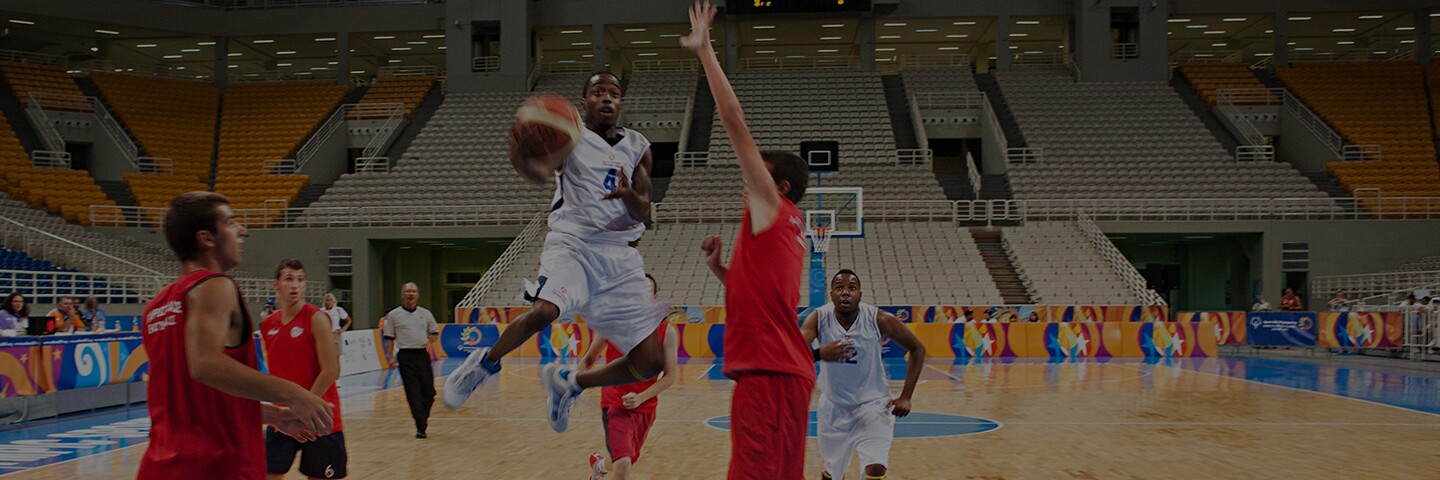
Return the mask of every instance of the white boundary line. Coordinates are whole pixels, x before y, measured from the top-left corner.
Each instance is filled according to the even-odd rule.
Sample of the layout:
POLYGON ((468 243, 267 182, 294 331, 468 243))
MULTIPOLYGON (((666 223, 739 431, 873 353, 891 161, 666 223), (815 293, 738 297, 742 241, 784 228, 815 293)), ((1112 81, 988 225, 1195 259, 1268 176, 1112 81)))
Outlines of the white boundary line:
POLYGON ((1227 379, 1238 380, 1283 389, 1315 394, 1342 399, 1372 404, 1412 413, 1417 413, 1434 417, 1440 417, 1440 414, 1422 411, 1400 406, 1388 404, 1362 398, 1350 397, 1317 390, 1309 390, 1293 387, 1262 382, 1245 378, 1219 374, 1195 369, 1194 370, 1172 365, 1162 365, 1157 363, 1156 365, 1187 372, 1192 372, 1201 373, 1221 378, 1227 379))

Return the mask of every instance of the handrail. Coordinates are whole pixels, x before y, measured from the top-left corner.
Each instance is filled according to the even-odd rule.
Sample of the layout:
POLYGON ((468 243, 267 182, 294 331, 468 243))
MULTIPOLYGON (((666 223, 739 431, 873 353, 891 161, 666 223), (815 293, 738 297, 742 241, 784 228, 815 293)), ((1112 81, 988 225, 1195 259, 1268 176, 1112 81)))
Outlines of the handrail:
POLYGON ((1134 43, 1112 43, 1110 51, 1111 58, 1116 59, 1134 59, 1139 57, 1138 44, 1134 43))
POLYGON ((991 99, 986 95, 982 104, 982 112, 985 122, 990 126, 989 130, 993 138, 989 139, 995 143, 1003 151, 1008 150, 1009 146, 1008 139, 1005 137, 1002 125, 1000 123, 991 99))
POLYGON ((1277 103, 1282 97, 1276 94, 1275 89, 1218 89, 1216 93, 1216 108, 1239 132, 1245 141, 1251 146, 1269 145, 1268 139, 1249 118, 1245 117, 1238 109, 1237 102, 1243 102, 1247 105, 1269 105, 1277 103))
POLYGON ((911 102, 919 108, 924 109, 947 109, 980 108, 981 104, 985 102, 986 96, 985 92, 919 92, 911 94, 911 102))
MULTIPOLYGON (((243 223, 253 220, 253 224, 247 224, 247 228, 349 228, 356 227, 399 228, 437 226, 488 226, 519 225, 527 221, 538 211, 549 212, 549 204, 513 204, 491 205, 438 205, 422 207, 406 206, 330 207, 313 206, 306 208, 248 208, 234 209, 234 214, 243 223)), ((93 227, 111 227, 158 228, 167 208, 105 205, 91 205, 89 209, 93 227)))
POLYGON ((640 113, 683 113, 690 105, 693 97, 681 96, 638 96, 628 97, 624 100, 624 111, 629 114, 640 113))
POLYGON ((1182 50, 1170 55, 1171 62, 1203 63, 1222 62, 1241 62, 1242 52, 1238 50, 1182 50))
POLYGON ((13 50, 6 50, 0 49, 0 62, 5 62, 24 63, 64 67, 67 63, 66 57, 57 55, 52 55, 13 50))
POLYGON ((335 109, 328 119, 319 127, 315 131, 300 148, 296 150, 294 157, 296 163, 295 167, 297 171, 303 168, 314 156, 318 154, 324 144, 344 123, 351 109, 355 108, 357 104, 345 104, 335 109))
POLYGON ((32 99, 31 104, 26 110, 27 117, 30 119, 32 125, 39 135, 45 148, 52 151, 65 151, 65 143, 63 137, 55 125, 50 119, 48 114, 38 101, 34 99, 35 92, 31 92, 32 99))
POLYGON ((675 160, 676 166, 680 168, 697 167, 703 167, 708 165, 709 157, 709 152, 678 152, 675 156, 675 160))
POLYGON ((1237 145, 1234 159, 1237 162, 1272 162, 1276 159, 1273 145, 1237 145))
POLYGON ((62 151, 36 150, 31 153, 31 163, 33 167, 44 168, 71 168, 72 164, 72 157, 70 153, 62 151))
POLYGON ((1070 68, 1074 81, 1077 83, 1081 82, 1083 77, 1080 65, 1076 58, 1074 52, 1065 55, 1065 65, 1070 68))
POLYGON ((156 275, 82 272, 67 271, 0 270, 0 283, 10 288, 5 291, 22 293, 30 298, 41 297, 73 296, 84 297, 94 296, 104 303, 117 303, 135 300, 147 301, 167 283, 167 279, 156 275))
POLYGON ((636 60, 631 63, 631 73, 662 72, 694 72, 699 71, 700 67, 698 59, 663 59, 659 60, 648 59, 644 60, 636 60))
POLYGON ((537 61, 532 68, 527 80, 527 90, 533 90, 543 72, 543 64, 537 61))
MULTIPOLYGON (((19 227, 21 232, 30 232, 39 235, 43 238, 60 242, 60 244, 86 251, 154 275, 161 275, 161 272, 149 268, 109 254, 39 229, 7 217, 0 216, 0 222, 7 223, 19 227)), ((0 229, 0 235, 6 237, 4 243, 8 246, 23 248, 29 250, 29 240, 22 236, 22 245, 15 245, 9 241, 8 235, 17 229, 0 229)), ((91 269, 96 271, 100 269, 91 269)))
POLYGON ((929 166, 933 161, 933 150, 929 149, 896 149, 897 166, 929 166))
POLYGON ((1364 145, 1345 145, 1342 150, 1341 159, 1346 162, 1365 161, 1379 161, 1383 159, 1383 153, 1380 145, 1370 144, 1364 145))
MULTIPOLYGON (((381 110, 388 106, 390 110, 383 123, 362 150, 361 157, 374 157, 379 155, 386 144, 393 138, 399 134, 399 125, 404 119, 405 107, 403 103, 394 103, 390 104, 360 104, 376 110, 381 110)), ((352 113, 359 110, 359 105, 352 113)))
POLYGON ((1043 148, 1039 147, 1010 147, 1005 150, 1007 163, 1011 165, 1019 165, 1038 164, 1043 161, 1043 148))
POLYGON ((420 65, 418 66, 385 66, 378 69, 376 76, 380 78, 393 77, 420 76, 438 76, 442 73, 440 67, 431 65, 420 65))
POLYGON ((354 170, 355 173, 389 173, 389 157, 383 157, 367 156, 365 157, 359 157, 355 159, 354 170))
POLYGON ((859 68, 859 57, 847 56, 822 56, 824 57, 780 58, 749 58, 742 60, 741 70, 798 70, 807 69, 812 70, 835 69, 842 69, 855 70, 859 68))
POLYGON ((913 54, 900 56, 900 68, 903 70, 908 67, 965 67, 971 64, 971 57, 967 54, 913 54))
POLYGON ((1134 266, 1103 233, 1090 217, 1083 212, 1078 212, 1075 223, 1094 247, 1122 280, 1143 305, 1166 305, 1165 300, 1149 287, 1143 277, 1134 266))
POLYGON ((492 72, 497 71, 501 68, 500 57, 498 56, 484 56, 482 57, 473 57, 471 65, 472 72, 492 72))
POLYGON ((1402 271, 1361 274, 1318 276, 1310 280, 1310 291, 1312 295, 1329 295, 1338 290, 1346 292, 1348 296, 1357 299, 1378 295, 1387 295, 1413 288, 1418 285, 1433 283, 1440 283, 1440 269, 1429 271, 1402 271))
POLYGON ((1068 55, 1056 53, 1042 54, 1033 54, 1017 53, 1012 55, 1012 65, 1066 65, 1070 63, 1068 55))
POLYGON ((1257 61, 1248 67, 1252 70, 1261 70, 1269 68, 1274 65, 1274 59, 1273 55, 1269 55, 1267 54, 1257 61))
POLYGON ((296 159, 273 159, 262 161, 262 173, 269 175, 294 175, 299 171, 296 159))
POLYGON ((982 178, 972 153, 967 151, 965 155, 965 160, 968 178, 971 184, 973 196, 978 199, 980 195, 982 178))
MULTIPOLYGON (((99 99, 89 96, 60 94, 34 91, 28 93, 31 109, 38 109, 38 113, 43 121, 50 123, 47 108, 65 111, 73 111, 93 113, 108 136, 115 142, 121 153, 132 166, 138 168, 137 159, 139 155, 139 148, 116 119, 99 99)), ((42 134, 53 137, 46 140, 47 145, 58 140, 63 145, 63 140, 57 128, 51 125, 48 130, 42 127, 42 134)))
POLYGON ((586 63, 560 61, 544 64, 544 72, 548 74, 585 74, 591 72, 591 68, 586 63))
POLYGON ((534 215, 523 230, 515 238, 498 259, 486 271, 475 285, 457 305, 457 308, 468 307, 478 307, 481 301, 500 281, 502 276, 507 274, 512 266, 526 248, 529 248, 542 229, 547 224, 548 212, 542 212, 534 215))
POLYGON ((115 142, 126 159, 134 168, 138 168, 139 147, 129 135, 124 128, 105 106, 104 103, 92 97, 86 97, 91 99, 94 106, 94 111, 102 127, 111 139, 115 142))
POLYGON ((150 157, 139 157, 137 160, 137 169, 139 173, 152 174, 174 174, 174 163, 173 159, 160 157, 150 157))
POLYGON ((908 108, 913 130, 916 136, 917 145, 922 148, 929 148, 929 142, 928 133, 925 128, 924 117, 919 106, 913 98, 909 102, 908 108))
POLYGON ((1337 158, 1342 158, 1344 142, 1343 138, 1288 89, 1281 89, 1283 107, 1298 117, 1303 125, 1320 139, 1323 144, 1334 153, 1337 158))

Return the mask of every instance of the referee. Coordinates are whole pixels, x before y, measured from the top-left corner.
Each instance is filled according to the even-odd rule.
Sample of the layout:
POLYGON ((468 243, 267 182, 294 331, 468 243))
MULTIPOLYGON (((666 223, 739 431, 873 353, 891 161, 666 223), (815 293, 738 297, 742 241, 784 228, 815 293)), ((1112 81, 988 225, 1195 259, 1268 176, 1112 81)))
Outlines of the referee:
POLYGON ((419 294, 418 286, 412 282, 402 286, 402 306, 387 313, 383 336, 393 342, 397 349, 392 366, 397 362, 408 404, 416 426, 416 439, 428 438, 426 432, 431 408, 435 399, 434 375, 431 365, 431 340, 438 338, 439 328, 431 311, 417 305, 419 294))

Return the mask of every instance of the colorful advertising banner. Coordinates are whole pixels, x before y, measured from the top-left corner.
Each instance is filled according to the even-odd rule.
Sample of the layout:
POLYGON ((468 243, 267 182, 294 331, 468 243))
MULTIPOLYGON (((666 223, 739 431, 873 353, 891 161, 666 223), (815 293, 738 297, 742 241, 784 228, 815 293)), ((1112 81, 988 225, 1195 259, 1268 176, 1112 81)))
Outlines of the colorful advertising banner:
POLYGON ((1292 346, 1311 347, 1316 346, 1317 314, 1313 312, 1252 312, 1247 315, 1247 336, 1249 345, 1258 346, 1292 346))
MULTIPOLYGON (((1011 305, 995 306, 945 305, 941 306, 878 306, 906 323, 963 323, 967 322, 1044 323, 1146 322, 1169 321, 1169 309, 1165 306, 1061 306, 1011 305)), ((456 307, 456 323, 508 324, 527 311, 529 307, 456 307)), ((673 306, 667 320, 677 324, 725 324, 725 308, 717 306, 673 306)), ((809 311, 809 307, 797 307, 797 313, 809 311)), ((583 318, 575 317, 574 321, 583 323, 583 318)))
POLYGON ((1317 344, 1322 347, 1345 348, 1393 348, 1403 345, 1403 314, 1398 312, 1323 312, 1318 314, 1317 344))
POLYGON ((24 337, 0 339, 0 397, 49 393, 57 391, 143 381, 148 380, 148 358, 138 333, 62 335, 44 337, 24 337))

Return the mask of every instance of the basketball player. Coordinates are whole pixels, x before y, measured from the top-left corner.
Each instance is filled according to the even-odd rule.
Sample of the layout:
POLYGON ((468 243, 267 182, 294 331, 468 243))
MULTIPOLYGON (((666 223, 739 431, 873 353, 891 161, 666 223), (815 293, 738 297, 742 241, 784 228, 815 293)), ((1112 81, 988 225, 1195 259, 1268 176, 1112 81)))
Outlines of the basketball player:
MULTIPOLYGON (((674 385, 677 377, 679 340, 677 330, 668 322, 662 322, 656 331, 661 337, 665 355, 665 364, 661 376, 641 382, 603 388, 601 407, 607 448, 609 453, 615 480, 624 480, 628 478, 631 465, 638 460, 649 431, 654 422, 659 394, 674 385)), ((603 351, 607 360, 621 358, 622 354, 603 335, 597 334, 581 362, 582 369, 591 369, 603 351)), ((659 292, 653 277, 646 275, 652 290, 652 296, 659 292)), ((592 476, 597 473, 592 464, 592 476)))
POLYGON ((226 197, 210 192, 190 192, 173 199, 162 223, 167 242, 182 263, 180 278, 160 291, 145 308, 143 342, 150 358, 147 406, 152 424, 147 448, 136 476, 142 480, 172 480, 188 478, 258 479, 265 475, 265 450, 261 426, 266 423, 304 442, 332 430, 331 406, 315 394, 288 380, 259 373, 250 317, 236 283, 224 273, 241 263, 241 246, 247 230, 237 222, 226 197), (260 401, 286 404, 284 408, 260 401))
POLYGON ((925 350, 918 338, 893 315, 861 301, 861 282, 856 272, 843 268, 830 281, 830 303, 811 312, 800 326, 806 341, 813 342, 818 338, 822 346, 814 355, 820 362, 820 398, 817 410, 817 427, 819 448, 823 461, 821 478, 827 480, 837 473, 843 479, 853 454, 858 453, 865 480, 885 479, 896 418, 908 415, 911 409, 911 398, 920 373, 924 366, 925 350), (892 400, 884 371, 882 344, 885 338, 891 339, 909 352, 905 382, 899 397, 892 400))
POLYGON ((345 478, 347 474, 347 455, 341 419, 340 400, 334 383, 341 372, 333 338, 331 317, 320 309, 306 302, 303 297, 306 287, 304 266, 298 259, 284 259, 276 266, 274 284, 280 309, 263 320, 261 325, 262 339, 266 347, 270 374, 296 383, 333 405, 334 430, 312 441, 302 442, 271 429, 266 430, 267 479, 281 480, 290 469, 297 454, 301 454, 299 471, 310 478, 345 478))
POLYGON ((588 325, 625 355, 598 369, 577 373, 570 367, 552 363, 542 368, 541 378, 548 395, 548 419, 553 429, 561 433, 568 428, 570 405, 584 388, 619 385, 647 380, 662 372, 665 360, 657 328, 669 310, 652 301, 640 253, 628 245, 641 237, 650 214, 651 164, 650 141, 640 133, 617 126, 624 98, 617 76, 602 71, 587 78, 583 87, 584 127, 580 144, 567 155, 544 155, 542 135, 520 135, 512 142, 510 156, 513 167, 527 181, 538 184, 555 174, 557 184, 536 289, 525 296, 533 302, 530 310, 506 328, 492 348, 474 350, 446 380, 442 395, 448 407, 457 409, 483 381, 501 370, 500 359, 566 313, 580 313, 588 325))
POLYGON ((708 33, 717 9, 706 2, 690 7, 691 33, 680 40, 682 46, 695 52, 703 65, 719 116, 733 146, 744 180, 745 206, 729 269, 721 264, 721 238, 709 236, 701 244, 711 271, 726 284, 726 328, 724 332, 724 375, 736 381, 731 404, 731 448, 729 479, 793 480, 803 478, 808 407, 815 380, 814 359, 799 330, 796 312, 805 247, 802 231, 805 222, 795 204, 803 197, 808 181, 807 164, 797 155, 781 152, 760 152, 746 124, 742 108, 715 56, 708 33))

